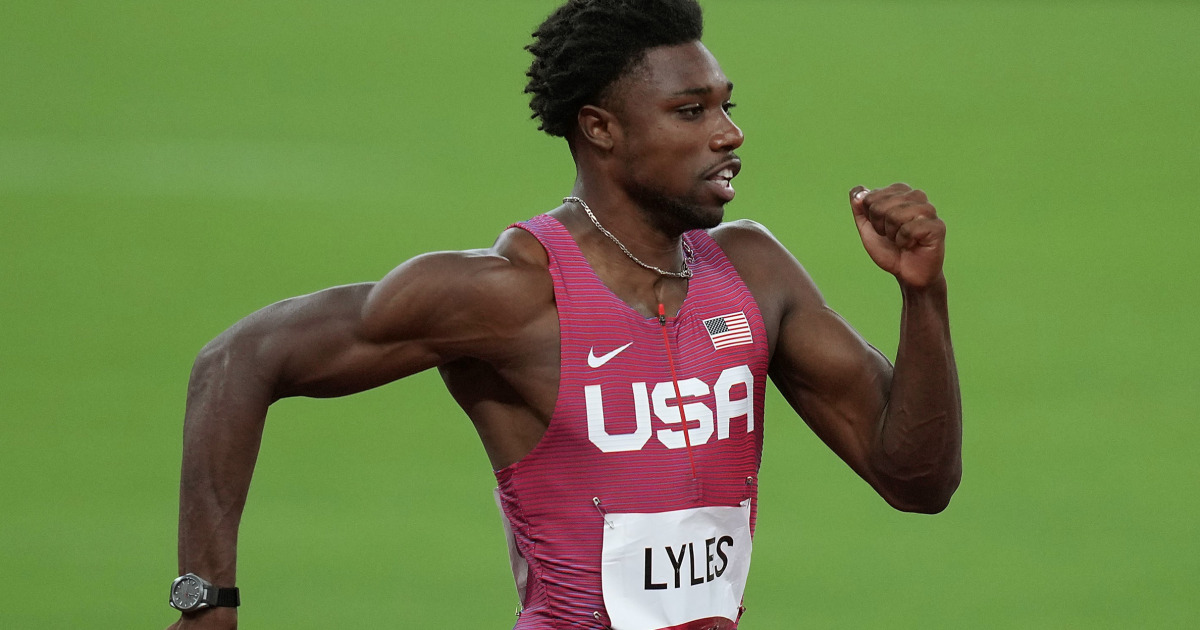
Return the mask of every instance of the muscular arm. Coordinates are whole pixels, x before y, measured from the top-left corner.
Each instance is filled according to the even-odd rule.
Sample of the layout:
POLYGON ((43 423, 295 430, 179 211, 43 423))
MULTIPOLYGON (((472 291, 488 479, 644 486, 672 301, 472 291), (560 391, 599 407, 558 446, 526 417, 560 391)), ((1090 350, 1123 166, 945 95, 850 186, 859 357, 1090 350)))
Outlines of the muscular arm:
MULTIPOLYGON (((424 255, 401 265, 380 283, 338 287, 271 305, 244 319, 209 343, 198 356, 190 379, 185 417, 178 548, 180 573, 193 572, 222 587, 236 584, 236 534, 255 465, 268 406, 280 398, 294 396, 329 397, 362 391, 467 355, 492 360, 503 350, 486 333, 512 329, 522 318, 520 303, 502 298, 520 288, 524 272, 505 257, 483 253, 455 252, 424 255)), ((232 627, 237 623, 235 610, 215 607, 181 619, 177 627, 232 627)))
POLYGON ((757 295, 772 332, 771 378, 783 395, 826 444, 895 508, 907 511, 933 513, 945 509, 961 478, 961 402, 949 331, 945 278, 941 272, 943 225, 920 193, 921 203, 906 204, 899 196, 875 193, 876 212, 893 212, 896 216, 875 222, 862 198, 852 200, 866 249, 881 267, 897 276, 903 298, 899 345, 895 367, 827 306, 810 277, 792 256, 763 229, 741 230, 742 235, 724 240, 741 241, 739 250, 756 253, 742 256, 739 269, 757 295), (932 224, 920 240, 901 238, 904 247, 895 245, 900 228, 887 222, 911 223, 915 216, 932 224), (934 244, 919 261, 886 256, 899 250, 934 244), (891 249, 878 241, 891 241, 891 249))
POLYGON ((961 416, 956 373, 949 335, 944 282, 940 287, 927 290, 903 290, 900 339, 895 367, 822 302, 813 286, 815 297, 807 306, 797 305, 784 316, 770 375, 782 394, 827 445, 893 506, 904 511, 935 513, 946 507, 961 475, 961 416))
POLYGON ((897 279, 903 298, 899 345, 888 394, 869 461, 874 486, 893 506, 910 511, 937 512, 945 508, 961 480, 961 397, 950 336, 946 281, 943 272, 946 227, 924 192, 900 183, 873 191, 859 186, 851 191, 850 203, 865 250, 875 263, 897 279))
POLYGON ((957 371, 951 344, 945 278, 939 278, 935 285, 921 289, 904 286, 900 334, 896 362, 892 375, 889 401, 880 423, 877 451, 882 453, 871 461, 877 479, 886 479, 891 489, 890 502, 897 507, 911 511, 938 512, 945 508, 961 480, 961 402, 957 371))

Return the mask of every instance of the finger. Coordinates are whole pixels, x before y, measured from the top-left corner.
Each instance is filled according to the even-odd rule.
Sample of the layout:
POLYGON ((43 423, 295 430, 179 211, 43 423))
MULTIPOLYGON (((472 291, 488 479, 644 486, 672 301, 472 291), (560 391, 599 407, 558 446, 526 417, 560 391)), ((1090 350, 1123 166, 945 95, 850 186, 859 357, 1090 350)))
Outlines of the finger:
POLYGON ((865 215, 866 209, 865 200, 871 190, 863 186, 856 186, 849 191, 850 204, 856 218, 861 215, 865 215))
POLYGON ((850 190, 850 203, 854 218, 861 236, 865 241, 869 238, 874 238, 878 237, 875 225, 870 215, 868 201, 871 191, 863 186, 856 186, 850 190))
POLYGON ((852 201, 857 200, 859 204, 859 211, 863 220, 859 221, 860 230, 864 227, 864 222, 869 224, 872 230, 880 236, 886 235, 886 216, 884 203, 889 199, 885 191, 879 190, 871 191, 864 188, 852 196, 852 201))
POLYGON ((914 189, 906 184, 898 183, 872 191, 868 206, 890 206, 894 204, 909 202, 928 202, 928 198, 922 190, 914 189))
POLYGON ((925 246, 933 246, 944 241, 946 230, 945 223, 939 219, 935 218, 922 216, 906 223, 900 227, 894 240, 897 247, 903 250, 910 250, 925 246))
POLYGON ((870 257, 880 266, 886 269, 891 267, 894 263, 894 258, 899 251, 895 244, 879 233, 869 217, 869 207, 875 191, 871 191, 859 185, 850 191, 850 201, 859 234, 863 245, 870 257))
POLYGON ((866 202, 870 190, 863 186, 856 186, 849 191, 849 200, 855 221, 861 231, 865 226, 869 226, 870 224, 866 202))
POLYGON ((918 192, 906 183, 898 182, 899 183, 894 183, 880 190, 880 192, 892 196, 904 195, 911 192, 918 192))
POLYGON ((918 201, 896 200, 880 211, 885 227, 884 235, 890 239, 895 239, 900 228, 909 222, 928 217, 936 217, 935 210, 927 203, 918 201))

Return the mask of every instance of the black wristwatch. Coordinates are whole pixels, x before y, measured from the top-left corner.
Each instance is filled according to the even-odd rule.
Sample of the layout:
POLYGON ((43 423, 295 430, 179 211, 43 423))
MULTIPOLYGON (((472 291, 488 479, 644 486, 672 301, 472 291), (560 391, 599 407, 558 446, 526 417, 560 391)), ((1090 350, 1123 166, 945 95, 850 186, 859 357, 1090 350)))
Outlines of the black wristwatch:
POLYGON ((174 608, 183 612, 190 612, 209 607, 236 607, 240 605, 239 589, 235 588, 217 588, 207 581, 192 573, 188 573, 175 579, 172 583, 170 593, 169 604, 174 608))

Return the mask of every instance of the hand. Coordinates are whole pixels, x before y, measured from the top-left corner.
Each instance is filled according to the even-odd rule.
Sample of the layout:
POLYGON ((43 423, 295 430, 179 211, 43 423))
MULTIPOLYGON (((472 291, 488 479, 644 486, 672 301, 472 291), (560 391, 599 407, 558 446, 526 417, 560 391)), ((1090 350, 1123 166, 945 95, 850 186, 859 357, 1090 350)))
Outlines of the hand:
POLYGON ((863 244, 871 259, 882 269, 894 275, 902 285, 913 288, 926 288, 941 278, 945 251, 944 244, 946 227, 923 191, 913 189, 905 184, 897 183, 885 188, 872 190, 859 186, 850 190, 850 203, 863 244))
POLYGON ((177 622, 169 626, 167 630, 237 630, 237 613, 235 608, 219 607, 203 609, 195 613, 184 614, 177 622))

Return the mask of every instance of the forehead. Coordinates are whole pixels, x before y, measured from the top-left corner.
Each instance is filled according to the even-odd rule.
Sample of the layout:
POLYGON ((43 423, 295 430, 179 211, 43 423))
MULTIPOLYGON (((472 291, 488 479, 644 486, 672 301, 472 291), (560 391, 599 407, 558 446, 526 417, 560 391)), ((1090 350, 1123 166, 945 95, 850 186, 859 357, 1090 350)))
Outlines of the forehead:
POLYGON ((642 98, 663 98, 678 94, 695 93, 701 90, 723 92, 728 89, 730 84, 715 57, 700 41, 680 45, 659 47, 648 50, 643 61, 621 80, 618 90, 628 96, 642 98))

